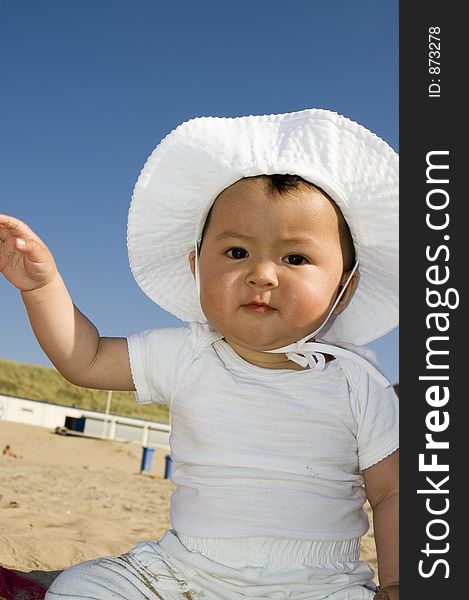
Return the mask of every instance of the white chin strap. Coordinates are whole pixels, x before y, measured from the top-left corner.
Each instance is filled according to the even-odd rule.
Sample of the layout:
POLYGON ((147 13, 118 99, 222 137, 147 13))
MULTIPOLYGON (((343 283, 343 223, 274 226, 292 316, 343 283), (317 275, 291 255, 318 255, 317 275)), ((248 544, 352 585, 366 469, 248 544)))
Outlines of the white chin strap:
POLYGON ((197 297, 199 301, 199 305, 200 303, 200 283, 199 260, 199 249, 201 241, 201 239, 199 239, 199 240, 195 242, 194 248, 195 254, 195 270, 194 275, 197 292, 197 297))

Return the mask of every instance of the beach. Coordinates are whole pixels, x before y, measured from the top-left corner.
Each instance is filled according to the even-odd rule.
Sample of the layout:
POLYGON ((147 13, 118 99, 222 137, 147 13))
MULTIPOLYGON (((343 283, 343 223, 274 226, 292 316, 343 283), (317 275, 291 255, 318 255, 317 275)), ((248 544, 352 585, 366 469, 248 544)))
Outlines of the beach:
MULTIPOLYGON (((116 555, 129 550, 136 542, 146 539, 157 539, 170 527, 169 514, 169 498, 175 488, 170 480, 164 478, 167 448, 156 448, 149 471, 140 472, 142 446, 132 442, 120 442, 74 435, 60 435, 51 429, 0 420, 0 453, 8 444, 13 455, 0 454, 0 566, 17 570, 48 584, 64 568, 81 561, 107 555, 116 555)), ((362 560, 368 560, 376 572, 376 557, 372 526, 362 541, 362 560)))

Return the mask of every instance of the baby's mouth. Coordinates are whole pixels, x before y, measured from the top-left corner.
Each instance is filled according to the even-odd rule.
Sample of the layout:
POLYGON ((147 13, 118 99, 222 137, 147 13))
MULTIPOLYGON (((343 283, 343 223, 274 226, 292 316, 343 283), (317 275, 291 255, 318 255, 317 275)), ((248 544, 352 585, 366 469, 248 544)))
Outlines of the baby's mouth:
POLYGON ((268 304, 260 302, 252 302, 242 306, 247 309, 254 312, 262 313, 266 313, 275 311, 275 309, 268 305, 268 304))

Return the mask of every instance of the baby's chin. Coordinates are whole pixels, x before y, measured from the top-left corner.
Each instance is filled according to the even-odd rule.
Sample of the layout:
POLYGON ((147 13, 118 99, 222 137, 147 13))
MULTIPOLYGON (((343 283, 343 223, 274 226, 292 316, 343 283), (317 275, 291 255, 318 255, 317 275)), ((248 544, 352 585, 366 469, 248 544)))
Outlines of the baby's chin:
POLYGON ((211 327, 220 333, 230 345, 236 345, 245 349, 258 352, 262 352, 280 348, 295 343, 314 332, 315 328, 315 324, 309 324, 301 326, 275 327, 274 322, 269 325, 264 323, 261 327, 256 327, 251 324, 249 324, 238 327, 228 326, 223 322, 213 323, 209 322, 211 327))

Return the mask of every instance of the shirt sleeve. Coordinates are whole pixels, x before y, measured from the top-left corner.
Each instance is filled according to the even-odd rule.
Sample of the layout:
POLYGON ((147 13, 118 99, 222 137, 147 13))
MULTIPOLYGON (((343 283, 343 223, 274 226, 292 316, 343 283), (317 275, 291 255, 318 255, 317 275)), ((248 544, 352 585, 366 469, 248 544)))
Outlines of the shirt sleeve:
POLYGON ((149 330, 135 334, 127 338, 130 363, 132 376, 136 391, 136 398, 139 403, 157 403, 170 406, 181 373, 190 361, 192 346, 190 328, 177 327, 149 330))
POLYGON ((357 434, 359 467, 362 471, 387 457, 399 447, 399 400, 392 386, 384 387, 362 370, 357 391, 357 417, 358 427, 357 434))

